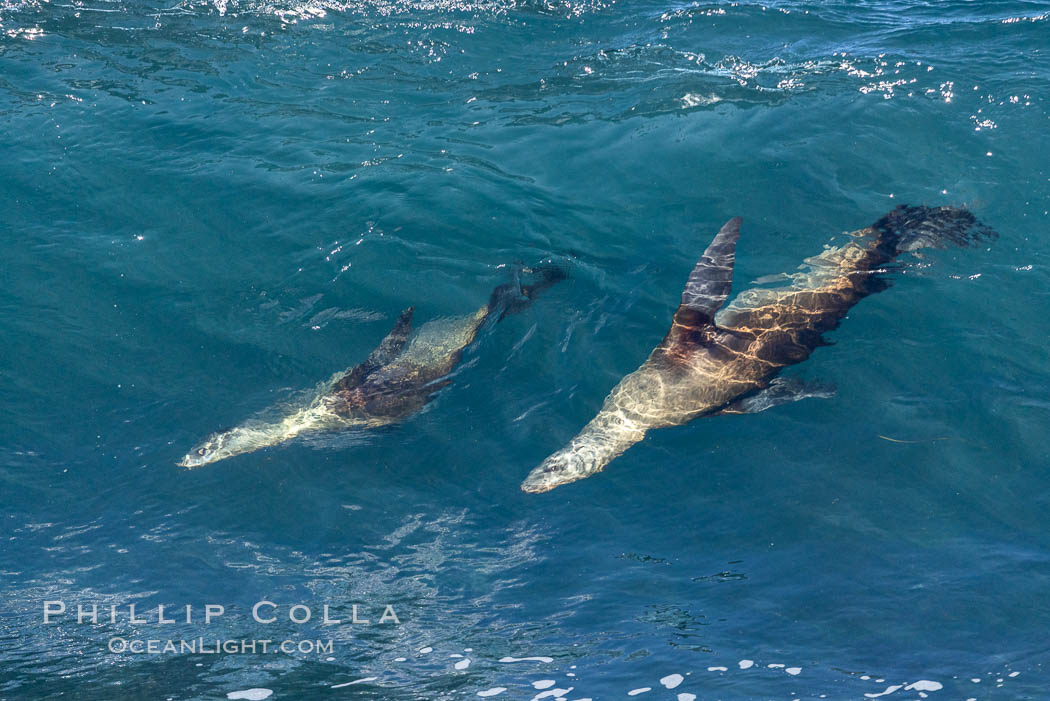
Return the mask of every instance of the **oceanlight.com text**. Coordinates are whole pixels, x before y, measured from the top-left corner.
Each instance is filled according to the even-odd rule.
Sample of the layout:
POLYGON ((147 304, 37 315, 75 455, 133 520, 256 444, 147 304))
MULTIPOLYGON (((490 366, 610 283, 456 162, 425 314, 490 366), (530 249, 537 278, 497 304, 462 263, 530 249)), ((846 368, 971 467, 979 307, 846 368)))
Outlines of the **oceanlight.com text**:
POLYGON ((171 654, 268 654, 277 653, 289 655, 332 654, 334 650, 333 640, 284 640, 278 641, 267 639, 210 639, 202 637, 194 639, 146 639, 114 637, 107 642, 109 652, 116 654, 156 655, 171 654))

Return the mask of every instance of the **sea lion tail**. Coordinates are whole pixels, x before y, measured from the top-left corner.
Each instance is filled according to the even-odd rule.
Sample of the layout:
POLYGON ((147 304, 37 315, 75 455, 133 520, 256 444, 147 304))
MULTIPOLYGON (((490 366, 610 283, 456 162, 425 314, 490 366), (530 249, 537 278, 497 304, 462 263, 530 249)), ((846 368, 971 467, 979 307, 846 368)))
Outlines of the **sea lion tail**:
POLYGON ((997 238, 997 233, 979 220, 966 207, 939 206, 935 207, 901 205, 877 221, 872 227, 879 236, 878 245, 891 260, 902 253, 925 248, 936 248, 943 249, 952 246, 966 247, 997 238))

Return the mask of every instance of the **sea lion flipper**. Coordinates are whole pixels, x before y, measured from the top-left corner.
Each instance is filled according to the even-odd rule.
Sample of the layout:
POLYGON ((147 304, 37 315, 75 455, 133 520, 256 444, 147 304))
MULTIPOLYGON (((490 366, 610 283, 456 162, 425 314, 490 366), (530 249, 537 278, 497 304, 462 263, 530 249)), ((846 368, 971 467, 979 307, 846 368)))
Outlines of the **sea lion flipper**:
POLYGON ((567 271, 560 265, 549 262, 535 266, 518 268, 514 272, 513 281, 497 286, 489 298, 488 314, 495 317, 495 321, 500 321, 507 316, 520 313, 527 309, 539 294, 567 277, 567 271), (526 285, 521 282, 521 273, 529 273, 532 281, 526 285))
POLYGON ((365 361, 351 369, 340 379, 336 383, 332 390, 346 390, 356 386, 377 369, 391 362, 403 349, 410 333, 414 307, 409 307, 401 313, 393 328, 388 334, 372 352, 365 361))
POLYGON ((366 360, 367 364, 376 367, 389 363, 401 352, 411 331, 412 318, 414 313, 414 307, 409 307, 401 313, 393 328, 366 360))
POLYGON ((705 323, 713 323, 714 315, 724 303, 731 289, 736 246, 740 233, 741 217, 734 217, 725 224, 712 241, 694 268, 684 289, 681 304, 675 314, 675 321, 686 326, 695 326, 705 323))
POLYGON ((796 377, 777 377, 764 389, 736 400, 722 408, 717 414, 751 414, 760 412, 767 409, 808 398, 829 398, 835 395, 835 390, 833 386, 820 383, 807 383, 796 377))

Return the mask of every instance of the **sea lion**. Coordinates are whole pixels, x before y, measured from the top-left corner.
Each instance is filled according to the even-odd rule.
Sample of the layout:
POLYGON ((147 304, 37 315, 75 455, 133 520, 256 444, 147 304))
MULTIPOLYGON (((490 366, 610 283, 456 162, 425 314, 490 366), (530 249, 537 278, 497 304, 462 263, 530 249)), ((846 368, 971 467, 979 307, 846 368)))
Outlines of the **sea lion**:
POLYGON ((862 298, 889 286, 883 267, 904 252, 929 247, 964 246, 995 235, 964 208, 900 206, 867 228, 852 233, 849 241, 806 260, 786 285, 776 288, 753 288, 740 293, 730 305, 722 307, 730 291, 741 218, 733 218, 721 229, 691 273, 668 333, 638 370, 626 376, 608 395, 599 413, 564 448, 548 457, 527 476, 521 489, 536 494, 593 475, 645 436, 649 429, 683 424, 697 417, 726 413, 752 413, 799 398, 827 393, 798 386, 797 382, 776 377, 782 368, 806 360, 815 348, 826 343, 821 335, 835 328, 850 308, 862 298))
POLYGON ((546 264, 520 272, 532 273, 533 281, 527 285, 521 285, 518 272, 514 280, 495 288, 488 302, 472 314, 460 317, 431 320, 410 335, 414 309, 410 307, 401 313, 393 328, 364 362, 322 383, 302 403, 274 412, 279 417, 272 420, 254 419, 234 428, 213 434, 182 458, 178 465, 193 468, 281 443, 306 433, 351 428, 374 428, 402 420, 419 410, 433 398, 436 392, 451 382, 450 374, 459 362, 463 353, 487 324, 498 322, 507 315, 523 311, 539 293, 565 277, 565 271, 558 265, 546 264))

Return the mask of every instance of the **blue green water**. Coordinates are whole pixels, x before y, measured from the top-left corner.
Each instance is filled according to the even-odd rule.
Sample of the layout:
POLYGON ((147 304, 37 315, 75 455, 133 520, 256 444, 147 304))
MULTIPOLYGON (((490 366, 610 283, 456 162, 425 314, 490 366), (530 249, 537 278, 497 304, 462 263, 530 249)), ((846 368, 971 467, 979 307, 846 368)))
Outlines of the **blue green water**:
POLYGON ((1050 686, 1050 450, 1050 318, 1050 2, 701 2, 588 0, 0 0, 0 699, 222 699, 232 692, 265 688, 273 699, 595 698, 664 698, 859 699, 901 686, 883 698, 1042 699, 1050 686), (520 480, 594 415, 606 393, 662 339, 690 268, 724 220, 743 215, 736 287, 793 268, 840 232, 864 227, 899 203, 968 205, 1001 236, 985 248, 931 252, 858 307, 796 373, 838 386, 837 396, 655 431, 599 475, 540 496, 520 493, 520 480), (474 311, 516 263, 570 259, 570 278, 481 336, 454 380, 423 413, 383 431, 318 435, 188 472, 174 464, 207 433, 235 424, 364 359, 407 305, 423 320, 474 311), (131 655, 107 650, 112 638, 333 640, 331 653, 131 655), (42 622, 44 601, 122 606, 116 623, 42 622), (194 606, 193 622, 130 624, 126 607, 194 606), (322 604, 343 620, 357 603, 372 625, 319 625, 322 604), (281 605, 276 624, 253 623, 250 607, 265 599, 281 605), (287 621, 295 603, 313 607, 309 624, 287 621), (385 604, 394 605, 401 625, 375 623, 385 604), (200 613, 211 602, 227 614, 205 626, 200 613))

